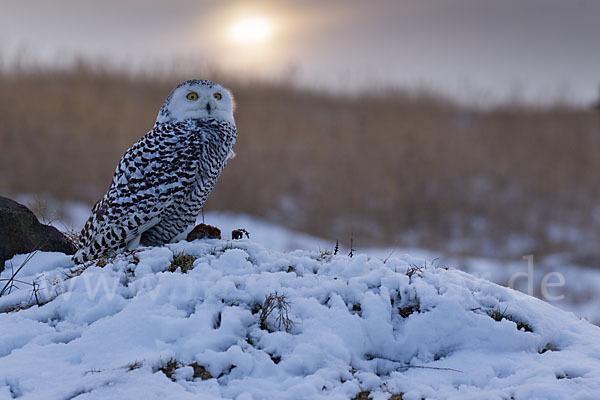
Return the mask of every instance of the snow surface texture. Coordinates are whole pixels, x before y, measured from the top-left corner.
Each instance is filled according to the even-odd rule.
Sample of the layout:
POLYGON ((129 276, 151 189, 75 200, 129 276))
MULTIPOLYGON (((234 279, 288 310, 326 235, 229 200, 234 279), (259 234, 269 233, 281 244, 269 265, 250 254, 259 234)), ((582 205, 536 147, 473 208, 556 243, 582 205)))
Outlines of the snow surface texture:
MULTIPOLYGON (((574 259, 567 254, 560 254, 543 257, 534 256, 534 269, 530 281, 521 275, 528 272, 528 262, 520 257, 504 259, 473 257, 456 257, 425 249, 415 248, 364 248, 359 241, 355 241, 354 245, 362 253, 385 259, 391 254, 409 253, 421 264, 437 259, 442 264, 448 265, 505 286, 509 286, 512 277, 516 277, 513 288, 528 294, 539 297, 553 305, 582 317, 595 324, 600 326, 600 259, 583 260, 583 267, 580 260, 574 259), (560 273, 564 279, 564 285, 557 287, 551 287, 547 290, 552 297, 544 296, 541 290, 544 278, 551 277, 550 283, 558 282, 555 273, 560 273), (532 286, 528 287, 531 280, 532 286)), ((297 232, 252 216, 234 213, 205 212, 206 223, 220 227, 224 238, 228 238, 232 229, 245 228, 249 230, 253 241, 264 245, 271 249, 285 251, 300 249, 314 250, 329 249, 333 247, 332 241, 297 232)), ((50 199, 37 199, 32 196, 22 195, 15 198, 37 211, 42 204, 45 210, 57 210, 56 214, 47 217, 60 230, 70 230, 78 232, 89 216, 90 206, 75 202, 61 202, 50 199)), ((349 245, 349 238, 340 238, 341 253, 348 254, 348 248, 341 249, 343 245, 349 245)), ((204 222, 200 217, 196 223, 204 222)))
MULTIPOLYGON (((216 399, 349 399, 366 390, 374 400, 384 399, 402 393, 404 399, 595 399, 600 391, 600 328, 534 298, 459 271, 427 266, 408 256, 394 255, 385 261, 365 255, 347 256, 304 251, 285 253, 270 250, 251 241, 206 240, 145 249, 107 261, 106 265, 76 269, 67 256, 56 253, 37 253, 24 268, 20 280, 39 283, 38 300, 26 284, 0 300, 0 315, 0 399, 216 399), (274 292, 287 297, 291 325, 288 333, 276 309, 260 323, 264 299, 274 292), (197 257, 189 271, 168 271, 174 256, 182 252, 197 257), (494 311, 509 317, 496 321, 487 314, 494 311), (194 367, 207 370, 197 377, 194 367)), ((16 256, 11 262, 18 266, 26 256, 16 256)))

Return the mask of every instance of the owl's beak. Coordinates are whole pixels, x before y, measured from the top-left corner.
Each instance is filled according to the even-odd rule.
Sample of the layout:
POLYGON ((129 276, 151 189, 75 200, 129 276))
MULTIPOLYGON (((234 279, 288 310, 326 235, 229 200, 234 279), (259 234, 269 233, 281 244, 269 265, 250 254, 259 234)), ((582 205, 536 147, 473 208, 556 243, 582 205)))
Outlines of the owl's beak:
POLYGON ((210 102, 207 102, 206 105, 206 107, 205 107, 208 113, 210 114, 212 109, 210 102))

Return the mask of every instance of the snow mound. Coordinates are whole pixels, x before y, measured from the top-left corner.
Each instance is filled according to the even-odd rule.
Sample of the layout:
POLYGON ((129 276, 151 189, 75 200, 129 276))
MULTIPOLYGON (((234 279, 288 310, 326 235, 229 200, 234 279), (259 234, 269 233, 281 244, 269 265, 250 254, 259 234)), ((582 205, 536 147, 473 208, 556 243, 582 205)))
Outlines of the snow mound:
MULTIPOLYGON (((248 240, 234 241, 209 240, 174 244, 159 248, 143 248, 132 254, 83 268, 72 264, 67 256, 55 253, 37 253, 24 267, 18 280, 37 283, 35 292, 24 282, 0 299, 0 398, 49 399, 280 399, 350 399, 365 391, 373 399, 510 399, 535 399, 594 398, 600 389, 600 329, 546 303, 460 271, 415 264, 409 256, 396 256, 383 260, 362 255, 349 256, 307 251, 275 252, 248 240)), ((25 256, 14 257, 12 265, 23 263, 25 256)), ((0 276, 7 279, 10 268, 0 276)))

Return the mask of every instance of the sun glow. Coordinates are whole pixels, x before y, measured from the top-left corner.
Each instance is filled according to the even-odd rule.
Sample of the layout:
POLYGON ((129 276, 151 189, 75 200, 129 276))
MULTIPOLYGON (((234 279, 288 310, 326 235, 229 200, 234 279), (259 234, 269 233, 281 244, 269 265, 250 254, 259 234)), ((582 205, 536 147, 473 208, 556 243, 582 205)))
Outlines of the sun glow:
POLYGON ((240 44, 260 44, 266 42, 272 34, 273 28, 272 22, 265 17, 257 16, 247 16, 236 21, 231 25, 230 32, 230 37, 233 42, 240 44))

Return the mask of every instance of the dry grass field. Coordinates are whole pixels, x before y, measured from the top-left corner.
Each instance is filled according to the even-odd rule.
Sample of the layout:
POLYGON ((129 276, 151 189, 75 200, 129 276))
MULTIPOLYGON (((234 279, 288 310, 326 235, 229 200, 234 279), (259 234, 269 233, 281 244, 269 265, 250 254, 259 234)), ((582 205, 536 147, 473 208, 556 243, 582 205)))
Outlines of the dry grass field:
MULTIPOLYGON (((346 245, 353 232, 355 245, 418 245, 451 252, 508 256, 564 251, 582 254, 598 252, 600 217, 599 195, 600 147, 599 115, 593 110, 571 108, 560 104, 543 108, 508 103, 489 110, 471 109, 426 93, 377 92, 347 97, 301 90, 283 84, 245 83, 214 75, 200 77, 218 80, 233 90, 237 100, 238 156, 227 166, 205 209, 251 213, 346 245)), ((143 77, 89 68, 82 64, 65 70, 22 69, 0 72, 0 194, 26 193, 95 203, 108 187, 115 165, 123 152, 152 126, 161 103, 175 84, 187 78, 174 73, 143 77)))

